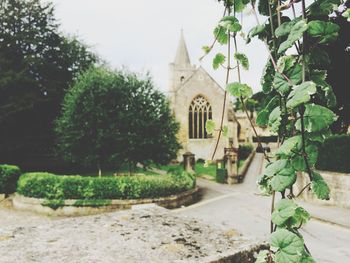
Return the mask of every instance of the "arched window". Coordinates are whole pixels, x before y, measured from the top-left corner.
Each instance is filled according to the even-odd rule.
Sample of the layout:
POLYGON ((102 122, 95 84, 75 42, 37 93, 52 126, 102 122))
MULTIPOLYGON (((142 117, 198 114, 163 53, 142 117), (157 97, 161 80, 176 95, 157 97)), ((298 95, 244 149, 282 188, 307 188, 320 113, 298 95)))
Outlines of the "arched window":
POLYGON ((203 96, 199 95, 192 100, 192 101, 189 107, 189 138, 192 139, 197 139, 208 138, 208 135, 205 128, 205 124, 208 119, 212 119, 212 109, 210 104, 203 96))

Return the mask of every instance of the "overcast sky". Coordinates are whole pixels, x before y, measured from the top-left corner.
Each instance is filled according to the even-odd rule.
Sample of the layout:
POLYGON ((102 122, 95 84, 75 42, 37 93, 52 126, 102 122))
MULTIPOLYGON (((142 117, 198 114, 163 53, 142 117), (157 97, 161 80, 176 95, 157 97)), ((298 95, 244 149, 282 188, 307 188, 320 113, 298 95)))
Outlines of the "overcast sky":
MULTIPOLYGON (((215 71, 212 69, 211 62, 213 54, 200 63, 199 58, 202 54, 201 46, 210 44, 214 38, 212 32, 223 12, 223 7, 214 0, 135 0, 131 1, 125 0, 53 0, 56 10, 56 16, 61 24, 61 29, 65 34, 76 35, 88 45, 115 69, 125 66, 134 71, 143 72, 150 71, 155 81, 157 87, 163 91, 168 91, 168 65, 174 58, 181 29, 183 29, 192 64, 201 65, 217 80, 220 85, 224 86, 224 70, 215 71)), ((245 47, 242 41, 238 42, 240 51, 246 53, 250 61, 250 71, 243 73, 243 82, 250 84, 256 92, 260 89, 260 79, 263 67, 267 59, 267 54, 265 48, 257 39, 245 47)), ((255 25, 252 16, 244 15, 244 32, 248 30, 255 25)), ((235 74, 230 81, 236 81, 235 74)))

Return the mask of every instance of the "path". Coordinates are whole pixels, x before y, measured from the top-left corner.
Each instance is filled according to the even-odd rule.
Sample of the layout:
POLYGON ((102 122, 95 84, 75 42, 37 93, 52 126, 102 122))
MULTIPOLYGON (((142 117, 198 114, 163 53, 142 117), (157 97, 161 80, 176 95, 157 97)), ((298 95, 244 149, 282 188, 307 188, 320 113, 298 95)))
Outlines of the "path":
MULTIPOLYGON (((256 178, 260 174, 263 162, 263 158, 261 154, 257 154, 252 163, 249 169, 243 184, 231 186, 219 184, 201 179, 198 180, 198 184, 203 190, 203 199, 198 203, 188 207, 176 210, 174 212, 191 217, 198 218, 209 224, 217 226, 226 229, 235 229, 244 235, 263 237, 268 237, 270 214, 269 215, 270 203, 270 197, 265 197, 258 195, 258 190, 256 186, 256 178)), ((319 218, 322 218, 338 224, 332 224, 318 220, 313 219, 303 228, 302 232, 306 242, 317 262, 345 263, 350 262, 350 210, 334 208, 335 207, 322 207, 310 204, 306 204, 308 209, 319 218)))

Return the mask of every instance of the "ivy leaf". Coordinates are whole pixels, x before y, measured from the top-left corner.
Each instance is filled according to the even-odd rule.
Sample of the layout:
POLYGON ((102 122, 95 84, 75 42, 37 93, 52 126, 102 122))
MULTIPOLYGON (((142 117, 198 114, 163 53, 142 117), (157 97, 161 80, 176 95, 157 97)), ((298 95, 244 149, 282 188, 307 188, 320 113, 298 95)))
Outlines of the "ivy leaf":
POLYGON ((265 26, 263 25, 258 25, 254 27, 248 32, 247 40, 246 42, 247 44, 250 43, 251 39, 252 38, 256 36, 261 34, 265 29, 265 26))
POLYGON ((292 154, 292 150, 296 150, 297 151, 301 148, 302 142, 302 137, 299 135, 288 138, 287 140, 284 141, 284 142, 276 152, 276 155, 281 155, 288 156, 292 154))
POLYGON ((296 18, 296 19, 282 23, 279 27, 276 28, 275 32, 275 36, 278 37, 286 36, 291 32, 292 28, 296 23, 300 21, 300 18, 296 18))
MULTIPOLYGON (((308 161, 310 165, 310 166, 314 166, 316 164, 318 156, 318 148, 317 146, 313 144, 310 144, 306 146, 305 150, 308 157, 308 161)), ((293 168, 298 171, 307 171, 307 168, 305 162, 304 157, 299 155, 297 155, 293 157, 291 161, 293 168)))
POLYGON ((235 83, 229 83, 226 88, 227 90, 232 96, 240 98, 240 97, 247 98, 251 96, 252 96, 253 93, 251 87, 250 88, 247 84, 243 84, 238 82, 233 82, 235 83))
POLYGON ((215 129, 215 123, 214 121, 209 119, 210 120, 207 120, 205 125, 206 131, 208 134, 213 134, 215 129))
POLYGON ((308 23, 308 27, 307 31, 309 35, 313 37, 318 38, 318 43, 321 44, 327 44, 337 39, 339 33, 340 27, 336 24, 331 22, 327 22, 318 20, 313 20, 308 23))
POLYGON ((256 120, 256 124, 259 126, 266 126, 268 123, 270 112, 266 109, 264 109, 260 111, 257 116, 256 120))
POLYGON ((283 56, 278 59, 277 64, 277 68, 278 68, 280 72, 287 71, 292 68, 296 61, 296 60, 293 56, 289 55, 287 56, 283 56))
POLYGON ((342 16, 346 18, 349 23, 350 21, 350 8, 347 9, 347 10, 343 12, 342 16))
POLYGON ((223 64, 224 62, 225 64, 226 57, 221 53, 217 53, 213 60, 213 67, 215 70, 219 68, 219 66, 223 64))
MULTIPOLYGON (((291 85, 280 73, 276 72, 274 79, 274 88, 283 94, 289 92, 291 85)), ((285 74, 290 80, 294 85, 296 85, 300 83, 302 79, 302 66, 298 64, 293 67, 285 72, 285 74)))
POLYGON ((328 138, 331 134, 331 133, 329 129, 327 129, 320 131, 311 133, 307 133, 306 136, 308 140, 314 142, 318 142, 323 143, 327 137, 328 138))
POLYGON ((242 12, 246 6, 250 1, 248 0, 235 0, 234 3, 234 8, 235 12, 242 12))
POLYGON ((279 46, 278 53, 282 53, 288 49, 298 40, 302 37, 304 31, 305 32, 308 28, 308 26, 305 20, 301 20, 294 25, 293 25, 286 41, 285 41, 279 46))
MULTIPOLYGON (((325 107, 319 105, 311 104, 307 104, 305 107, 304 118, 305 130, 309 132, 315 132, 320 131, 330 126, 333 122, 337 120, 337 117, 332 111, 325 107)), ((295 126, 297 130, 301 131, 301 123, 300 119, 296 122, 295 126)))
POLYGON ((226 16, 222 18, 219 24, 220 27, 226 28, 225 33, 228 30, 232 32, 236 32, 240 31, 242 27, 239 22, 237 18, 233 16, 226 16))
POLYGON ((261 79, 261 81, 262 89, 265 94, 269 93, 272 89, 275 72, 273 65, 270 60, 269 60, 265 66, 263 71, 263 75, 261 79))
POLYGON ((324 180, 322 176, 317 172, 313 172, 313 180, 311 186, 313 192, 316 196, 318 198, 322 200, 329 200, 330 198, 330 190, 327 184, 324 180))
POLYGON ((291 219, 291 224, 295 226, 301 226, 299 225, 304 224, 309 221, 311 217, 309 213, 304 209, 301 207, 297 207, 295 211, 295 213, 291 219))
POLYGON ((293 217, 298 206, 291 200, 289 199, 282 199, 277 203, 274 211, 272 214, 271 218, 272 222, 278 226, 282 226, 285 225, 286 221, 292 217, 293 217))
POLYGON ((294 87, 290 94, 289 93, 288 100, 286 106, 289 108, 294 108, 302 104, 310 101, 311 97, 311 95, 315 94, 317 90, 316 88, 316 84, 310 80, 299 85, 294 87))
POLYGON ((285 229, 277 229, 271 236, 270 244, 276 251, 275 258, 276 262, 281 262, 296 263, 300 263, 300 262, 304 248, 304 243, 303 239, 294 233, 289 231, 285 229))
POLYGON ((310 79, 316 83, 316 85, 320 87, 324 93, 324 100, 327 104, 328 107, 335 107, 336 105, 336 97, 331 86, 325 81, 327 75, 325 70, 315 70, 311 72, 310 79))
POLYGON ((245 70, 248 70, 249 68, 249 63, 248 59, 246 55, 241 53, 235 53, 234 55, 235 59, 239 61, 239 62, 245 70))
POLYGON ((265 174, 271 177, 271 186, 273 190, 280 192, 284 191, 287 188, 293 184, 296 180, 296 176, 295 171, 287 160, 283 159, 282 160, 278 160, 269 165, 266 169, 264 173, 265 174))
POLYGON ((339 0, 318 0, 314 2, 309 6, 309 8, 310 14, 313 16, 327 16, 337 9, 339 5, 342 2, 339 0))
POLYGON ((276 107, 270 114, 269 116, 268 125, 270 128, 272 132, 277 132, 281 123, 281 112, 279 107, 276 107))
POLYGON ((271 181, 270 177, 264 174, 263 174, 259 176, 257 181, 261 194, 267 196, 272 194, 272 190, 271 185, 270 186, 271 181))
POLYGON ((217 26, 214 30, 214 36, 221 45, 227 44, 228 42, 228 36, 227 31, 224 27, 220 26, 217 26))
POLYGON ((258 255, 256 260, 255 263, 267 263, 267 257, 269 253, 269 251, 267 250, 261 250, 258 255))

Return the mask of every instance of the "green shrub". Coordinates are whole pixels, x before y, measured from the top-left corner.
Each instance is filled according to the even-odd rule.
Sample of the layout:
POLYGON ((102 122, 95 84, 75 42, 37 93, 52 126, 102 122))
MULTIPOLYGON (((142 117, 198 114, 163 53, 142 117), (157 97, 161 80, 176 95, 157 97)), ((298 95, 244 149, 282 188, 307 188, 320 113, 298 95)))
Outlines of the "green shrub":
POLYGON ((227 183, 227 170, 225 169, 219 168, 221 169, 217 169, 216 172, 216 182, 221 183, 227 183))
POLYGON ((195 177, 185 172, 174 174, 147 176, 143 175, 108 177, 93 177, 71 176, 59 176, 48 173, 27 173, 21 176, 18 182, 17 191, 18 193, 28 197, 41 198, 49 200, 56 200, 75 199, 88 200, 123 199, 154 198, 167 196, 189 190, 195 187, 195 177))
POLYGON ((247 159, 250 154, 253 150, 253 145, 249 144, 243 144, 245 145, 240 145, 238 149, 238 157, 240 160, 244 160, 247 159))
POLYGON ((325 170, 337 172, 341 172, 350 173, 350 163, 349 159, 350 149, 350 135, 333 135, 326 139, 322 146, 319 149, 318 162, 317 160, 316 168, 321 170, 325 170))
POLYGON ((12 165, 0 165, 0 194, 10 194, 14 192, 15 192, 17 182, 21 172, 19 167, 12 165))

